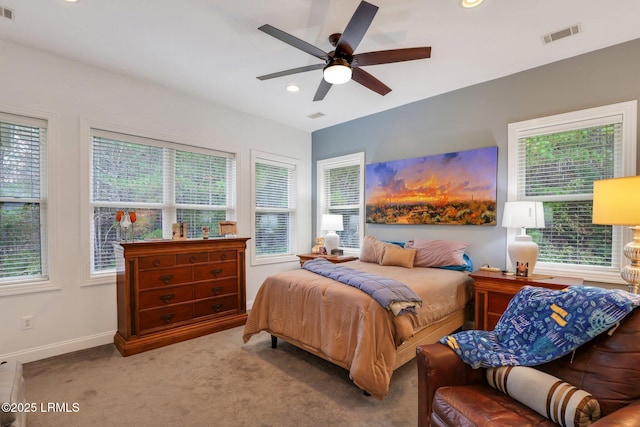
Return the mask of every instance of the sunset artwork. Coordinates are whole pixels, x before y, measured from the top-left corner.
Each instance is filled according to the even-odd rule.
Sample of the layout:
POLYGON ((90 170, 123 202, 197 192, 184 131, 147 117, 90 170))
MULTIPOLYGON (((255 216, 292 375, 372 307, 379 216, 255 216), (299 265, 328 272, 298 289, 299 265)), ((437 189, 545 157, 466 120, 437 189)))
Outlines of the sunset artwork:
POLYGON ((383 224, 425 224, 496 225, 496 210, 497 146, 430 156, 377 163, 367 165, 365 178, 366 184, 366 223, 383 224))

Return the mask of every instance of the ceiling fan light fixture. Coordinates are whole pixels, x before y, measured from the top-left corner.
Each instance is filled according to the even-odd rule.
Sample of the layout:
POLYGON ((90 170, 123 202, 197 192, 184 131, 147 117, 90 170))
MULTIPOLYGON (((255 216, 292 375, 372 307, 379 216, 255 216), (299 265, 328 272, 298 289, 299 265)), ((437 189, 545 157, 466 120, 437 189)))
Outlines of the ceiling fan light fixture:
POLYGON ((352 70, 350 64, 345 59, 339 58, 335 58, 330 61, 328 65, 324 68, 323 72, 324 80, 332 84, 343 84, 347 82, 351 79, 352 74, 352 70))
POLYGON ((483 1, 484 0, 460 0, 460 5, 465 8, 472 8, 480 5, 483 1))

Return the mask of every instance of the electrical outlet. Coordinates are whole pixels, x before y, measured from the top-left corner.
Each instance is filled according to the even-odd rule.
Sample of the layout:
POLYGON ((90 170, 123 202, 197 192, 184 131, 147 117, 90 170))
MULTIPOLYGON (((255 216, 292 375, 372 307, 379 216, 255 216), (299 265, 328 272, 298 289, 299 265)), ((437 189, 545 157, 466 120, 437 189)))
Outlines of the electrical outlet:
POLYGON ((32 316, 23 316, 22 319, 22 329, 25 330, 30 329, 33 327, 32 322, 32 316))

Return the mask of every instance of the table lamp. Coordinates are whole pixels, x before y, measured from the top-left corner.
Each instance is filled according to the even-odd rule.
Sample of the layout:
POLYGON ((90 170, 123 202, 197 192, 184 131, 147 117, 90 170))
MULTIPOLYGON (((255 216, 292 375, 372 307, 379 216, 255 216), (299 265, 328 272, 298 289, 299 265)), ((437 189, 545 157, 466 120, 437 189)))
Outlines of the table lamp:
POLYGON ((633 232, 633 240, 624 246, 623 253, 632 262, 621 270, 621 276, 629 285, 629 291, 637 294, 640 283, 640 176, 632 176, 594 181, 592 223, 597 224, 620 226, 629 226, 633 232))
POLYGON ((508 245, 508 254, 515 271, 515 275, 521 277, 531 277, 537 261, 539 250, 538 246, 525 232, 526 228, 545 228, 543 202, 523 201, 505 202, 502 226, 508 228, 520 228, 520 234, 515 237, 515 240, 508 245))
POLYGON ((343 219, 342 215, 328 214, 323 214, 321 222, 321 230, 327 232, 325 236, 325 246, 328 254, 332 254, 333 250, 338 248, 339 244, 339 237, 336 231, 343 231, 343 219))

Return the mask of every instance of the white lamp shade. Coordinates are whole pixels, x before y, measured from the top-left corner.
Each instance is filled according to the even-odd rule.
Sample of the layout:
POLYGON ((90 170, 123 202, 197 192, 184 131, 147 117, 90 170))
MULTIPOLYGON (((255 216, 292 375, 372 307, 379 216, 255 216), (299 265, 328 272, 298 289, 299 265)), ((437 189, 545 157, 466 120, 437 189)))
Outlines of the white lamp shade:
POLYGON ((342 215, 330 214, 323 214, 321 224, 321 230, 326 231, 343 231, 343 219, 342 215))
POLYGON ((521 228, 521 234, 516 236, 513 242, 508 245, 508 250, 509 258, 517 276, 526 277, 532 276, 536 264, 539 251, 538 245, 524 232, 525 228, 545 228, 543 202, 519 201, 505 203, 502 226, 509 228, 521 228))
POLYGON ((327 231, 325 238, 325 247, 327 251, 327 254, 332 254, 332 250, 339 248, 339 237, 336 231, 343 231, 343 219, 342 215, 328 214, 324 214, 322 217, 321 228, 323 231, 327 231))
POLYGON ((545 226, 543 203, 541 202, 523 201, 516 201, 512 202, 506 202, 504 208, 502 226, 509 228, 544 228, 545 226))

